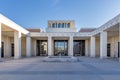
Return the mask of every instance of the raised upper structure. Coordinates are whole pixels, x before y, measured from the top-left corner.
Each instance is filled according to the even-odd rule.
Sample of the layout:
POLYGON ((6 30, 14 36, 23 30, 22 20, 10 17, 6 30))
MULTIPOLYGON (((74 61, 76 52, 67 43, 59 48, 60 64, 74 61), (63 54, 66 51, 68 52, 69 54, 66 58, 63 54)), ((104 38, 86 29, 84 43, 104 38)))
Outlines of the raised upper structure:
POLYGON ((75 24, 74 20, 49 20, 48 22, 48 26, 46 30, 46 32, 76 32, 75 24))

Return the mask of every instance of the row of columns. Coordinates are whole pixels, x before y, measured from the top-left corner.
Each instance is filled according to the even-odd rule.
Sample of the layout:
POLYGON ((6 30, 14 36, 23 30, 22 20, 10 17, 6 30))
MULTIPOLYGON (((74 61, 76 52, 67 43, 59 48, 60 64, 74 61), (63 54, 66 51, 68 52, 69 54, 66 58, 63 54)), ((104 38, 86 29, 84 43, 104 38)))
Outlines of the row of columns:
MULTIPOLYGON (((100 58, 106 58, 107 56, 107 32, 101 32, 100 35, 100 58)), ((91 36, 90 43, 90 55, 91 57, 95 57, 96 55, 95 56, 96 50, 96 48, 95 50, 96 46, 96 41, 95 43, 96 39, 95 41, 95 36, 91 36)))
MULTIPOLYGON (((21 39, 22 35, 20 31, 14 31, 14 58, 17 59, 21 58, 21 39)), ((26 56, 29 57, 31 56, 31 39, 32 38, 28 37, 26 39, 26 56)), ((1 26, 2 27, 0 22, 0 60, 1 58, 1 51, 2 45, 1 47, 2 37, 2 30, 1 26)))
MULTIPOLYGON (((107 32, 101 32, 100 35, 100 58, 106 58, 107 56, 107 32)), ((15 54, 14 58, 16 59, 21 58, 21 32, 19 31, 15 31, 14 34, 14 38, 15 50, 15 54)), ((31 56, 31 37, 27 36, 26 39, 26 56, 29 57, 31 56)), ((90 47, 90 55, 91 57, 95 57, 95 49, 96 51, 95 46, 95 38, 96 37, 92 36, 91 37, 90 44, 91 42, 90 47)), ((52 45, 51 47, 52 43, 52 39, 51 36, 48 36, 48 55, 51 56, 52 54, 52 45)), ((70 50, 69 56, 73 56, 73 36, 70 36, 69 42, 70 46, 69 47, 69 52, 70 50)), ((0 37, 0 53, 1 53, 1 36, 0 37)), ((3 35, 1 33, 2 33, 1 30, 1 22, 0 24, 0 35, 3 35)), ((0 54, 0 58, 1 58, 1 54, 0 54)))
MULTIPOLYGON (((100 58, 106 58, 107 56, 107 32, 101 32, 100 35, 100 58)), ((96 52, 96 48, 95 50, 96 46, 95 42, 96 44, 95 40, 95 36, 91 36, 90 45, 90 57, 95 57, 96 55, 95 56, 96 52)), ((73 44, 74 46, 73 41, 73 36, 70 36, 69 39, 69 50, 68 48, 69 52, 69 56, 73 56, 73 44)), ((52 56, 52 46, 53 48, 52 43, 52 38, 50 35, 48 38, 48 56, 52 56)), ((88 43, 88 41, 85 42, 86 50, 85 48, 86 54, 84 55, 88 56, 89 52, 88 54, 88 47, 87 49, 88 43)))
MULTIPOLYGON (((50 36, 48 36, 48 56, 52 56, 53 55, 52 52, 52 46, 53 48, 52 43, 52 37, 50 36)), ((73 36, 70 36, 69 41, 69 56, 73 56, 73 36)))
MULTIPOLYGON (((21 32, 19 31, 15 31, 14 34, 14 47, 15 45, 14 54, 15 52, 14 58, 17 59, 21 58, 21 32)), ((31 37, 27 36, 26 39, 26 56, 29 57, 31 56, 31 37)))

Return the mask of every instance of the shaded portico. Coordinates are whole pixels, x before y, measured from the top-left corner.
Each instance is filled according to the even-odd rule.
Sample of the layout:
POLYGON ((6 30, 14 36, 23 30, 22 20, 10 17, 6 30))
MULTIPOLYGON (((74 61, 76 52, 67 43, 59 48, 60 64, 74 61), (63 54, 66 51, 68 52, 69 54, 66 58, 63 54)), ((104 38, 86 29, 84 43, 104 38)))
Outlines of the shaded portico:
POLYGON ((118 58, 119 57, 119 53, 120 49, 119 50, 120 35, 120 22, 119 15, 117 16, 111 20, 107 22, 107 23, 101 26, 101 27, 94 31, 92 33, 90 41, 91 45, 90 50, 91 57, 95 57, 97 56, 101 58, 105 58, 110 57, 118 58))
POLYGON ((29 32, 17 24, 13 22, 9 19, 0 14, 0 54, 1 52, 0 57, 1 60, 1 57, 11 57, 11 54, 14 53, 14 55, 13 55, 15 59, 17 59, 21 58, 22 52, 21 53, 21 48, 22 38, 26 38, 25 37, 29 32), (11 48, 11 44, 14 44, 14 51, 10 51, 13 50, 11 48), (3 56, 1 56, 2 53, 3 56))

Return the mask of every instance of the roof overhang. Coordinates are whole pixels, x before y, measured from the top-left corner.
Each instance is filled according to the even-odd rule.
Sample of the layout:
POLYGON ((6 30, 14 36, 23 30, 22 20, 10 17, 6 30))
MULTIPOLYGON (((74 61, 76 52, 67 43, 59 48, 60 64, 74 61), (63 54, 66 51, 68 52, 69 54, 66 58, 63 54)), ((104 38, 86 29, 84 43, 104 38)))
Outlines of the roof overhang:
POLYGON ((91 32, 91 36, 92 34, 93 36, 99 34, 99 33, 104 31, 113 26, 119 23, 120 23, 120 14, 118 15, 104 24, 95 30, 96 31, 91 32))
POLYGON ((19 31, 24 34, 28 34, 29 32, 29 31, 17 24, 11 20, 1 14, 0 15, 0 23, 2 23, 17 31, 19 31))

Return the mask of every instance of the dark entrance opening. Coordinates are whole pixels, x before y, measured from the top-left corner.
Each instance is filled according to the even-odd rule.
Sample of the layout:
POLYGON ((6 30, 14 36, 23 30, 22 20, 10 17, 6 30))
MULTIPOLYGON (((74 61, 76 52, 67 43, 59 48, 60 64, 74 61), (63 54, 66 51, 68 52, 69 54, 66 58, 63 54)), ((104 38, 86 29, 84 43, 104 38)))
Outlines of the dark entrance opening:
POLYGON ((47 56, 48 54, 48 47, 47 40, 37 40, 37 56, 47 56))
POLYGON ((110 54, 111 45, 109 44, 107 44, 107 56, 110 57, 110 56, 111 52, 110 54))
POLYGON ((54 56, 68 56, 68 41, 66 40, 55 40, 54 43, 54 56))
POLYGON ((118 59, 120 56, 120 42, 118 42, 118 59))
POLYGON ((85 56, 85 40, 74 40, 74 45, 73 49, 74 53, 74 56, 85 56))
POLYGON ((14 57, 14 43, 11 43, 11 56, 14 57))
POLYGON ((3 59, 4 55, 4 42, 2 42, 1 47, 1 56, 3 59))

